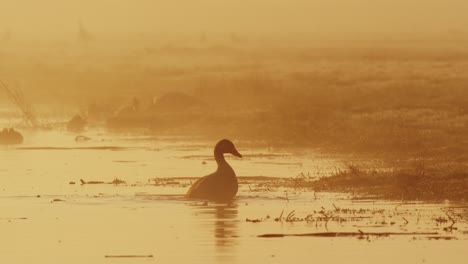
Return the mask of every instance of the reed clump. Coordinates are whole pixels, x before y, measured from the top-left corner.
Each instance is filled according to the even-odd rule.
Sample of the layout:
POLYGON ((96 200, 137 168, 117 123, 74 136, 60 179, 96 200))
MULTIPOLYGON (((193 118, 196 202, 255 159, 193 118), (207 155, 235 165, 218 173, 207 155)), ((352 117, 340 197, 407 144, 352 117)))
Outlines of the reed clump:
POLYGON ((316 191, 339 191, 372 195, 378 196, 384 198, 410 200, 464 200, 468 199, 468 170, 460 165, 447 166, 443 167, 429 166, 418 162, 409 167, 396 168, 383 170, 367 169, 361 166, 353 164, 347 164, 347 168, 337 172, 329 177, 323 177, 315 181, 311 181, 308 185, 316 191))

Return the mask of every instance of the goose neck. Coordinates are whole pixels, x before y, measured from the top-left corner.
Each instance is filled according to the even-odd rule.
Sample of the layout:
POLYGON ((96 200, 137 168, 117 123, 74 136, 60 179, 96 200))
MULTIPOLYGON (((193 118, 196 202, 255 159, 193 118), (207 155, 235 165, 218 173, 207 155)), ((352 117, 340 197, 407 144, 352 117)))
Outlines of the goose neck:
POLYGON ((218 166, 223 164, 227 163, 224 157, 224 154, 222 152, 215 150, 214 155, 216 161, 218 165, 218 166))

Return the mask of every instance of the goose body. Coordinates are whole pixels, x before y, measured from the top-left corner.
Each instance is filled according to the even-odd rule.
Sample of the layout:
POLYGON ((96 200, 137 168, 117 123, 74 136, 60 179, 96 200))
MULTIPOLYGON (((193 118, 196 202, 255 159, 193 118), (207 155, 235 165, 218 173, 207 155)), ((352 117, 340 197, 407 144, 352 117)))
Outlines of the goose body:
POLYGON ((224 157, 224 153, 229 153, 238 157, 243 157, 236 149, 233 143, 228 140, 224 139, 216 144, 214 151, 214 156, 218 166, 215 172, 199 179, 191 186, 186 195, 187 198, 203 199, 222 202, 230 201, 237 194, 238 186, 237 176, 232 168, 227 162, 224 157))

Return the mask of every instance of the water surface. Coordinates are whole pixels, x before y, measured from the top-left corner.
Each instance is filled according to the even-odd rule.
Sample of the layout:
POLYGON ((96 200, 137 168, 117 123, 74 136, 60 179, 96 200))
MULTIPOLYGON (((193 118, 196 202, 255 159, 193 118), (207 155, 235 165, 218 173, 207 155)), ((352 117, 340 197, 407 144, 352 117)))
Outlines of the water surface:
MULTIPOLYGON (((62 131, 25 132, 26 142, 21 146, 0 147, 0 231, 2 235, 1 259, 6 263, 283 263, 291 262, 300 263, 320 262, 333 263, 464 263, 467 256, 468 208, 466 204, 440 203, 403 203, 396 201, 357 200, 350 194, 315 193, 310 190, 278 187, 272 179, 242 178, 238 196, 230 205, 187 200, 183 196, 192 181, 215 170, 215 163, 211 156, 213 142, 181 138, 169 138, 130 134, 112 134, 98 130, 87 132, 91 140, 86 142, 75 142, 75 134, 62 131), (289 236, 271 238, 258 236, 269 234, 302 234, 323 232, 402 233, 416 233, 412 235, 329 237, 289 236), (85 182, 101 180, 104 184, 79 184, 82 178, 85 182), (117 178, 126 184, 105 184, 117 178), (452 226, 450 217, 457 222, 452 226)), ((325 175, 343 167, 343 157, 325 155, 315 151, 301 151, 267 148, 243 148, 242 144, 237 145, 245 159, 228 158, 239 176, 266 176, 287 179, 302 172, 313 177, 325 175)))

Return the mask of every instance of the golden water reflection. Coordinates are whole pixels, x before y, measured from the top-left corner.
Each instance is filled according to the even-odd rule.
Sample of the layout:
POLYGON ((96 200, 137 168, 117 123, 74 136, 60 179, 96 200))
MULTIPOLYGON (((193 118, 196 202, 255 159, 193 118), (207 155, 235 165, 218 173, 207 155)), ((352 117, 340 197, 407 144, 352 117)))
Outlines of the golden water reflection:
POLYGON ((210 226, 211 224, 212 235, 214 238, 214 244, 215 260, 223 263, 230 262, 236 262, 236 256, 238 253, 237 247, 239 242, 238 241, 239 234, 238 233, 239 224, 238 215, 238 208, 237 204, 233 203, 231 204, 218 204, 198 206, 194 207, 194 213, 199 213, 197 217, 202 218, 207 221, 201 221, 202 226, 201 229, 210 230, 210 226))

